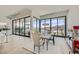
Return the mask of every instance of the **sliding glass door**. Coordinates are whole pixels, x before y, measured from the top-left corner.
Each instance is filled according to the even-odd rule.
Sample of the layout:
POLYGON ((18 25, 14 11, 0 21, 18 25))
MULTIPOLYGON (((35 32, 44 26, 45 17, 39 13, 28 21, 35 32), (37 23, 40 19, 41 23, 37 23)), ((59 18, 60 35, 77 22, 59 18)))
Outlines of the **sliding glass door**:
MULTIPOLYGON (((42 33, 43 34, 52 34, 53 36, 53 34, 61 36, 65 36, 66 34, 66 16, 61 16, 63 17, 58 17, 46 19, 39 19, 41 20, 34 18, 33 17, 32 24, 32 29, 33 29, 42 33)), ((12 26, 13 30, 12 30, 14 35, 15 34, 26 36, 30 36, 30 17, 25 17, 23 18, 22 18, 14 20, 13 20, 12 24, 13 22, 13 28, 12 26)))
POLYGON ((30 36, 30 18, 31 20, 30 16, 21 18, 13 20, 12 21, 12 33, 15 34, 25 36, 30 36))
POLYGON ((39 24, 39 20, 36 20, 36 28, 39 33, 39 26, 40 28, 39 24))
POLYGON ((46 19, 45 22, 45 30, 47 34, 50 34, 51 30, 50 32, 50 19, 46 19))
POLYGON ((40 20, 41 28, 40 26, 41 33, 46 34, 52 34, 53 35, 54 34, 60 36, 65 36, 66 34, 66 17, 64 16, 62 17, 58 17, 46 19, 42 20, 43 19, 40 20))
POLYGON ((63 36, 65 36, 65 17, 62 17, 58 18, 58 35, 63 36))
POLYGON ((57 18, 52 18, 51 21, 51 32, 52 36, 53 34, 57 35, 58 33, 57 28, 58 30, 58 28, 57 24, 58 26, 57 22, 57 18))
POLYGON ((46 34, 50 34, 50 19, 45 19, 47 20, 41 20, 41 33, 46 34))
POLYGON ((15 25, 16 27, 15 22, 13 19, 12 24, 13 22, 12 27, 12 34, 15 34, 15 25))
POLYGON ((38 29, 35 27, 37 26, 35 17, 32 21, 32 29, 34 30, 38 29))
POLYGON ((25 26, 24 24, 25 28, 25 36, 30 36, 30 18, 25 18, 25 26))
POLYGON ((19 21, 18 18, 15 22, 15 34, 19 34, 19 21))
POLYGON ((24 35, 24 19, 20 19, 20 35, 24 35))
POLYGON ((45 28, 45 20, 41 20, 41 33, 44 34, 46 33, 45 28))

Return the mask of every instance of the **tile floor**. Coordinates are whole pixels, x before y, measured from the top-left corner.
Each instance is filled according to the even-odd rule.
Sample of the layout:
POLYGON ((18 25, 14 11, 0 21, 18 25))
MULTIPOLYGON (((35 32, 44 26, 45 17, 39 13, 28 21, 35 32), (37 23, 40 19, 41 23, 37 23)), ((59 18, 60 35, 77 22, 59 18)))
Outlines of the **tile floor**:
MULTIPOLYGON (((7 39, 8 39, 8 43, 7 44, 5 39, 7 38, 5 36, 4 37, 0 37, 0 42, 2 42, 2 44, 0 43, 0 54, 33 54, 31 52, 33 52, 33 41, 29 38, 28 37, 18 36, 18 35, 9 35, 7 39), (27 51, 26 49, 28 49, 27 51), (28 50, 30 50, 29 52, 28 50), (25 49, 24 48, 25 48, 25 49), (30 51, 31 51, 31 52, 30 51)), ((40 52, 41 54, 68 54, 70 49, 68 48, 68 46, 67 46, 66 41, 64 40, 64 38, 60 38, 58 37, 58 38, 55 38, 55 45, 52 44, 52 41, 49 42, 49 48, 48 51, 46 50, 46 45, 43 50, 43 47, 41 47, 41 50, 40 50, 41 52, 40 52)), ((35 53, 37 53, 37 49, 36 50, 35 53)))

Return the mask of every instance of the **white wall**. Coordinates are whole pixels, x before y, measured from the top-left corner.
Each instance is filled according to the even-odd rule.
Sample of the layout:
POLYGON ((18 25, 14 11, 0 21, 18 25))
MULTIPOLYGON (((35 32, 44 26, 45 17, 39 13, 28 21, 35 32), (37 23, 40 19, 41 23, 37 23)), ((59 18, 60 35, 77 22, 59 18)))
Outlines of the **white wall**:
POLYGON ((8 16, 6 17, 12 20, 13 19, 18 19, 24 17, 31 16, 32 12, 31 10, 24 8, 26 9, 23 9, 19 11, 18 12, 8 16))
POLYGON ((67 16, 67 26, 68 24, 67 28, 72 28, 72 26, 79 25, 79 6, 74 6, 69 9, 69 14, 67 16))

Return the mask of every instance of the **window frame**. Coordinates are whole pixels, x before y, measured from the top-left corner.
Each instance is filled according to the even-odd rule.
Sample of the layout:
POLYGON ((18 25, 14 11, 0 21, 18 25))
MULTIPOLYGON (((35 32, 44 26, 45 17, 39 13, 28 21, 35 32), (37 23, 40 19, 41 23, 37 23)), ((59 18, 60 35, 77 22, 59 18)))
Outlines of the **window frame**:
MULTIPOLYGON (((52 23, 51 19, 56 18, 57 18, 57 36, 61 36, 63 35, 58 35, 58 18, 60 18, 64 17, 65 19, 64 18, 65 23, 64 21, 65 25, 64 23, 65 29, 65 37, 67 34, 67 16, 59 16, 59 17, 47 18, 46 18, 42 20, 50 19, 50 33, 51 31, 51 23, 52 25, 51 21, 52 23)), ((43 19, 39 19, 39 29, 40 31, 38 32, 41 32, 41 20, 43 19)))

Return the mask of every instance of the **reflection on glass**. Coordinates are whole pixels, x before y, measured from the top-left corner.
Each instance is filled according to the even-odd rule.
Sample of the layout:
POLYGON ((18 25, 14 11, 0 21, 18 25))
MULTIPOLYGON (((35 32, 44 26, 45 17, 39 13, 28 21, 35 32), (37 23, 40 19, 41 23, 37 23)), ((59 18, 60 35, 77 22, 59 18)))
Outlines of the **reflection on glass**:
POLYGON ((20 19, 20 35, 24 35, 24 19, 20 19))
POLYGON ((15 27, 15 33, 18 34, 19 34, 19 20, 16 20, 16 27, 15 25, 16 29, 15 27))
POLYGON ((30 18, 25 18, 25 34, 26 36, 30 36, 30 18))
MULTIPOLYGON (((63 35, 61 36, 65 35, 65 17, 58 17, 60 18, 56 17, 58 18, 46 19, 42 19, 39 21, 40 20, 36 20, 36 18, 33 18, 32 23, 32 29, 37 30, 35 31, 40 31, 42 34, 51 34, 49 33, 57 35, 63 35), (50 21, 51 21, 51 22, 50 23, 50 21), (40 29, 41 30, 39 30, 39 29, 40 29)), ((14 20, 13 23, 13 33, 16 34, 28 36, 30 35, 30 17, 25 17, 27 18, 22 18, 18 20, 14 20), (20 23, 19 24, 19 22, 20 22, 20 23)))
POLYGON ((58 35, 65 35, 65 17, 61 17, 63 18, 58 18, 58 35))
POLYGON ((57 35, 57 18, 53 18, 52 20, 51 18, 51 33, 57 35))
POLYGON ((13 30, 12 30, 14 35, 15 34, 16 34, 24 36, 28 36, 29 38, 30 34, 30 17, 24 17, 19 19, 15 20, 17 19, 13 20, 11 21, 13 21, 12 23, 13 27, 12 25, 13 30))
POLYGON ((34 18, 32 22, 33 30, 36 30, 36 19, 34 18))
POLYGON ((37 20, 37 30, 39 33, 39 20, 37 20))
POLYGON ((48 33, 46 34, 50 34, 50 19, 46 19, 45 24, 45 31, 48 33))
POLYGON ((41 33, 45 34, 45 20, 41 20, 41 33))
POLYGON ((15 21, 13 21, 13 28, 12 31, 13 29, 13 34, 15 34, 15 21))

